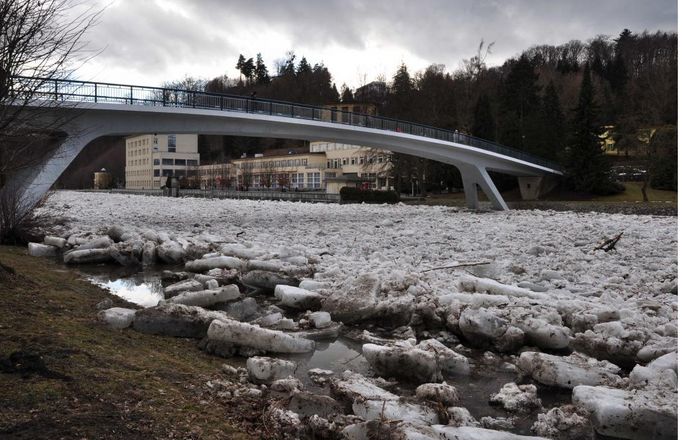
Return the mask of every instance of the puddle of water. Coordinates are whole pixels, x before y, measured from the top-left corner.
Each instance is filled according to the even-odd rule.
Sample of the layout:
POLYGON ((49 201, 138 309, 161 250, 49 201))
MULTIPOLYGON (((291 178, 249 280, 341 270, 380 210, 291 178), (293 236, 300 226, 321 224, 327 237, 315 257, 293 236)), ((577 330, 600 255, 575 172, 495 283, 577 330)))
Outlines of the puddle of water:
POLYGON ((157 305, 160 300, 164 299, 163 288, 160 278, 161 270, 149 269, 142 271, 136 268, 113 267, 106 265, 83 265, 78 267, 78 272, 92 283, 110 291, 113 294, 142 307, 152 307, 157 305))
POLYGON ((160 300, 164 298, 163 293, 156 291, 154 284, 144 282, 137 284, 136 280, 129 279, 125 280, 120 279, 112 281, 103 281, 91 280, 97 285, 109 290, 114 294, 130 302, 143 307, 152 307, 157 305, 160 300))

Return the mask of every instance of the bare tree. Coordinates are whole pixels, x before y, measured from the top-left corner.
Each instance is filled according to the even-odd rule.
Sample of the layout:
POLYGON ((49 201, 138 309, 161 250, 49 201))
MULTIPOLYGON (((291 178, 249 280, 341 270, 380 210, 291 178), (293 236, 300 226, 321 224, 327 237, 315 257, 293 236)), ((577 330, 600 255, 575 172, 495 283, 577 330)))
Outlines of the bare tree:
MULTIPOLYGON (((99 17, 99 12, 84 4, 69 0, 0 0, 0 243, 15 240, 21 225, 31 218, 30 206, 22 206, 28 202, 20 197, 20 189, 15 183, 23 177, 35 171, 44 160, 55 153, 63 136, 60 129, 68 121, 64 118, 46 117, 41 112, 42 107, 37 103, 48 98, 54 102, 59 96, 59 91, 51 80, 68 77, 87 57, 83 36, 99 17)), ((50 107, 58 104, 51 102, 50 107)))
POLYGON ((481 38, 476 55, 467 60, 462 60, 463 73, 467 78, 476 79, 486 68, 486 64, 485 62, 488 55, 492 53, 492 48, 495 43, 493 42, 485 46, 485 41, 481 38))

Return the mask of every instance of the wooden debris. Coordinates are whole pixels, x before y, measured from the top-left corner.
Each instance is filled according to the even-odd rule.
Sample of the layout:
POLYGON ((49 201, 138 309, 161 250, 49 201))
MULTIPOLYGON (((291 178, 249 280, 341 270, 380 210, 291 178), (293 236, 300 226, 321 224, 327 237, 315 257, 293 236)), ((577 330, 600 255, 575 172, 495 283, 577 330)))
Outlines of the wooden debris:
POLYGON ((421 271, 420 273, 423 273, 438 270, 449 269, 453 268, 466 267, 482 265, 491 263, 491 261, 482 261, 478 262, 469 262, 459 263, 452 265, 445 266, 432 268, 421 271))
POLYGON ((600 250, 604 250, 606 252, 610 251, 615 249, 615 246, 617 243, 621 238, 623 234, 623 232, 622 232, 610 239, 605 240, 598 245, 594 248, 594 251, 600 250))

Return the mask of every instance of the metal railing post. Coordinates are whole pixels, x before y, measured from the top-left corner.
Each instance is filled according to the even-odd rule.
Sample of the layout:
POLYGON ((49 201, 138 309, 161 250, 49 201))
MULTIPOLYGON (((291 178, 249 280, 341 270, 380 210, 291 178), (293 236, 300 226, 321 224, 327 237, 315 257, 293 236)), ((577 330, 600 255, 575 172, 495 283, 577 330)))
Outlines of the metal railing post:
POLYGON ((55 99, 56 101, 59 100, 58 89, 58 80, 54 80, 55 88, 55 99))
POLYGON ((97 103, 98 99, 98 90, 97 83, 95 83, 94 88, 94 102, 97 103))

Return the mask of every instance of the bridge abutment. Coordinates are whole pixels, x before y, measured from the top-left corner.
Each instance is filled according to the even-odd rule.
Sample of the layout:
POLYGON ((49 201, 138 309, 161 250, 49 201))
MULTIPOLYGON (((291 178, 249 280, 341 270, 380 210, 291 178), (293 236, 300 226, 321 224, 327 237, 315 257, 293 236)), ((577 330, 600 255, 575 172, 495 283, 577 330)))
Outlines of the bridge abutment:
POLYGON ((526 176, 517 178, 522 199, 525 200, 538 200, 540 196, 544 195, 554 189, 558 183, 558 179, 552 176, 526 176))
POLYGON ((37 205, 68 166, 78 155, 87 144, 101 136, 97 132, 77 135, 68 135, 54 152, 50 154, 45 154, 40 163, 25 172, 12 176, 2 190, 2 196, 4 200, 14 200, 15 209, 18 215, 23 215, 31 210, 37 205))

